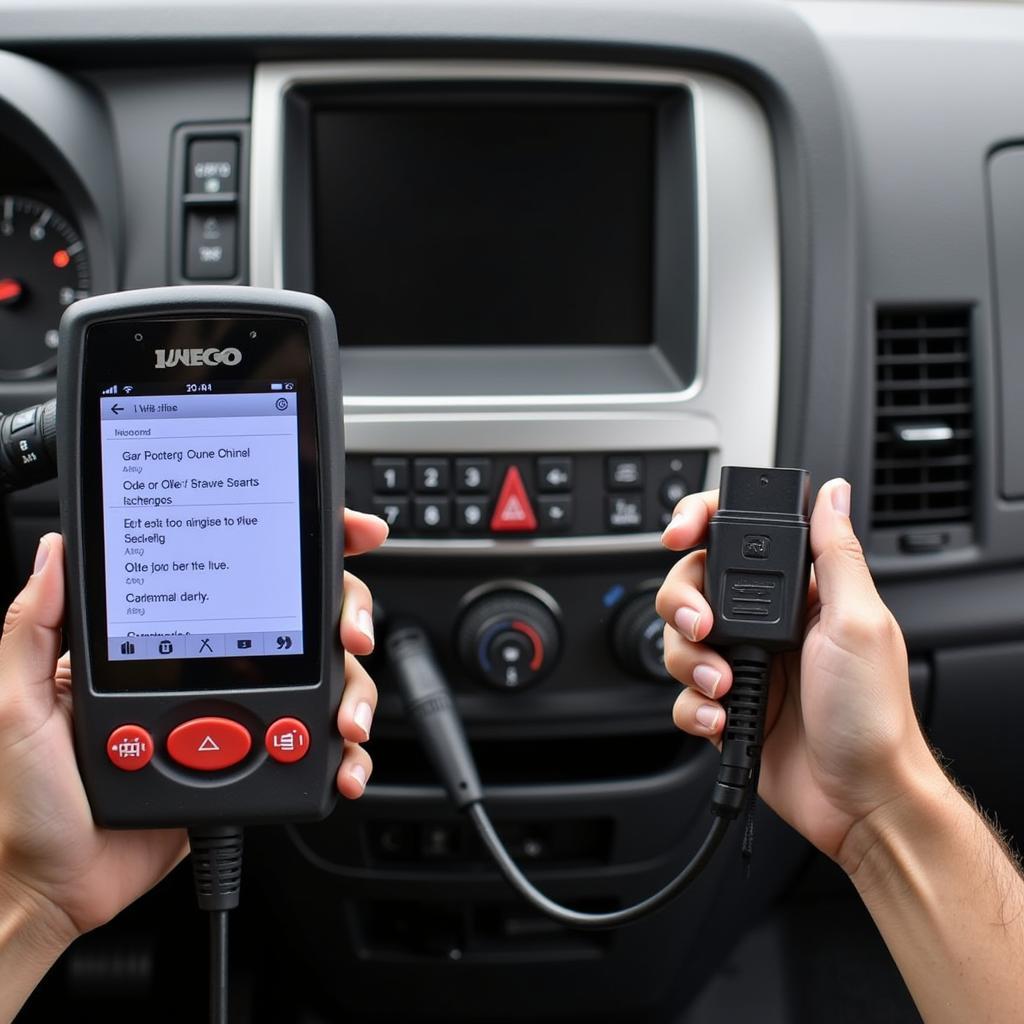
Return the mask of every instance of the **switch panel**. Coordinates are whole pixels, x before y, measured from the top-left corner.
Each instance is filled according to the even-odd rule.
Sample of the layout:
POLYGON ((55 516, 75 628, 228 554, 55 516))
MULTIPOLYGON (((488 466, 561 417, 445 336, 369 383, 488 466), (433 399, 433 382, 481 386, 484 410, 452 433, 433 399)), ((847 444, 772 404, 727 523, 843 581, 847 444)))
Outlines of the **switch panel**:
POLYGON ((247 166, 248 126, 239 122, 180 126, 174 133, 172 148, 169 283, 209 282, 247 284, 248 170, 247 166))
POLYGON ((596 536, 659 532, 669 523, 675 504, 689 492, 703 489, 707 460, 706 452, 658 451, 612 455, 604 453, 487 454, 413 455, 391 452, 347 456, 347 482, 350 506, 386 517, 394 537, 432 539, 456 539, 596 536))

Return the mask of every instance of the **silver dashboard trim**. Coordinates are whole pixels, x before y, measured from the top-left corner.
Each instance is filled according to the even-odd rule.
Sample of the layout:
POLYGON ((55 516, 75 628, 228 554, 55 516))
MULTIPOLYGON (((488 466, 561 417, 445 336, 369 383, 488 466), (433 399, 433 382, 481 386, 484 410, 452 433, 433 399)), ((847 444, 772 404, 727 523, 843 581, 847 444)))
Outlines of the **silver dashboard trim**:
MULTIPOLYGON (((691 94, 694 132, 697 242, 697 355, 693 381, 685 388, 671 393, 491 396, 492 403, 510 406, 551 406, 595 402, 605 405, 686 400, 700 393, 707 351, 708 283, 707 164, 705 142, 704 97, 710 76, 665 69, 612 65, 501 61, 438 60, 426 61, 371 61, 294 63, 272 62, 256 65, 252 111, 250 229, 250 271, 252 284, 284 288, 283 202, 285 137, 284 103, 289 90, 298 85, 331 82, 477 80, 487 81, 580 82, 659 85, 685 88, 691 94)), ((385 403, 393 407, 475 405, 478 396, 353 396, 349 405, 370 407, 385 403)))
MULTIPOLYGON (((698 355, 695 381, 684 390, 638 394, 345 396, 347 444, 351 452, 441 452, 702 449, 710 452, 707 482, 715 480, 721 464, 773 465, 775 457, 780 366, 780 262, 777 195, 771 134, 762 108, 746 90, 724 78, 702 72, 618 65, 472 60, 351 61, 261 63, 255 69, 251 136, 250 259, 252 284, 283 287, 284 102, 289 89, 305 83, 462 79, 660 84, 687 87, 693 98, 697 188, 698 260, 698 355)), ((519 540, 392 540, 385 546, 395 554, 638 551, 660 548, 660 534, 581 538, 539 538, 519 540)))

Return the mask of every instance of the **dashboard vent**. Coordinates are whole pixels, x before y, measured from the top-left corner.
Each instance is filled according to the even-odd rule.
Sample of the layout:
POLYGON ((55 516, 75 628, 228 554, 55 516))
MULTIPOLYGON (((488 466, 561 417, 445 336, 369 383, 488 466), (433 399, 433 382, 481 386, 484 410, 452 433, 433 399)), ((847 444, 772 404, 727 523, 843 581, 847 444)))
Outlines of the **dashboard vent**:
POLYGON ((882 528, 968 521, 972 515, 973 471, 973 431, 969 310, 879 310, 876 325, 876 416, 873 526, 882 528))

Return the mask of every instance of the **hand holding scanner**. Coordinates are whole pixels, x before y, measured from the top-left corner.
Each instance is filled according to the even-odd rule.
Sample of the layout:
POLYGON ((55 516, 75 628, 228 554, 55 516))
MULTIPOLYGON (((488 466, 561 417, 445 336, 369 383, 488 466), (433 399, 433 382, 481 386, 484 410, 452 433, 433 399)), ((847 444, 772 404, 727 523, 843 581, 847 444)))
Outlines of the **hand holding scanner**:
POLYGON ((62 323, 58 377, 58 445, 62 520, 67 552, 68 608, 78 760, 95 818, 100 825, 119 827, 240 825, 324 817, 333 804, 342 744, 334 721, 343 685, 343 656, 338 635, 342 570, 343 457, 339 358, 333 317, 325 304, 311 296, 249 288, 195 287, 146 290, 88 299, 69 308, 62 323))

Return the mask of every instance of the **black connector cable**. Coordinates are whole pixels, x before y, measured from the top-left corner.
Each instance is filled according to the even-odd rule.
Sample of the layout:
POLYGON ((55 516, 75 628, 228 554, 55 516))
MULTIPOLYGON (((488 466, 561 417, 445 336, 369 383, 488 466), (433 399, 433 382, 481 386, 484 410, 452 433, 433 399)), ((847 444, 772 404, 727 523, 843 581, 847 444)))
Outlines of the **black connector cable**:
POLYGON ((210 1024, 228 1024, 229 963, 228 930, 228 912, 238 906, 240 895, 243 842, 243 830, 232 826, 210 826, 188 830, 198 908, 209 912, 210 930, 210 991, 209 1016, 210 1024))
MULTIPOLYGON (((540 892, 515 864, 497 833, 484 806, 482 786, 453 698, 422 627, 408 622, 393 627, 384 646, 407 714, 455 807, 467 814, 505 879, 537 910, 564 925, 579 929, 606 929, 638 921, 666 905, 700 875, 725 837, 730 822, 751 806, 756 793, 768 697, 771 654, 800 647, 809 574, 809 476, 804 470, 725 467, 722 471, 719 509, 709 525, 705 591, 716 620, 708 642, 725 651, 733 670, 734 680, 728 704, 720 764, 711 800, 712 824, 702 844, 684 869, 658 892, 633 906, 606 913, 587 913, 562 906, 540 892)), ((749 815, 743 850, 748 854, 752 827, 749 815)))

